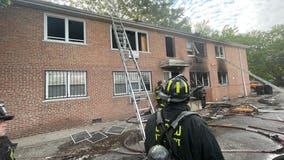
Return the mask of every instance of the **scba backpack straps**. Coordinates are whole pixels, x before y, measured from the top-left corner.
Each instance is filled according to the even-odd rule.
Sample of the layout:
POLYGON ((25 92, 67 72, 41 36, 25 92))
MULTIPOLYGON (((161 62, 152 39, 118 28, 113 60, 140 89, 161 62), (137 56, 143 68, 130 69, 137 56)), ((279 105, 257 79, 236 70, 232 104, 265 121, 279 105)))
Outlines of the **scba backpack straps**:
POLYGON ((160 131, 160 137, 158 140, 158 144, 165 146, 169 151, 169 152, 173 157, 173 158, 177 160, 181 160, 181 158, 177 155, 176 154, 175 150, 176 150, 173 146, 172 136, 174 133, 179 123, 184 117, 192 115, 196 115, 200 116, 197 113, 188 111, 184 111, 180 113, 177 117, 171 124, 167 129, 166 127, 163 119, 161 110, 158 110, 156 113, 157 120, 156 118, 158 128, 160 131), (165 144, 164 140, 166 139, 167 144, 165 144))

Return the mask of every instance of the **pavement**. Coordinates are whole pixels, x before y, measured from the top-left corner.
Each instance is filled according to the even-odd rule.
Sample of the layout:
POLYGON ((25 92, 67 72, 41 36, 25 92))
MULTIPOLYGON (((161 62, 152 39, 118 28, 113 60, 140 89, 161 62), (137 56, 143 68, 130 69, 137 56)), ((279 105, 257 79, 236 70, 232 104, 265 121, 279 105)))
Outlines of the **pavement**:
MULTIPOLYGON (((263 153, 276 150, 284 146, 276 142, 271 139, 253 131, 218 127, 212 127, 211 129, 223 151, 224 156, 226 160, 271 160, 283 154, 284 153, 263 153)), ((132 123, 128 123, 125 121, 111 121, 113 122, 100 123, 96 123, 92 125, 64 130, 22 138, 12 139, 12 142, 19 143, 15 153, 17 160, 44 160, 48 159, 58 152, 58 147, 61 145, 72 141, 70 135, 86 130, 90 132, 95 131, 105 131, 113 125, 117 125, 126 127, 126 130, 134 130, 138 128, 137 124, 132 123)), ((231 103, 251 103, 261 111, 256 115, 252 116, 242 115, 238 115, 222 117, 218 119, 207 122, 222 125, 226 124, 227 125, 237 126, 245 128, 249 126, 256 126, 280 132, 284 132, 284 123, 268 120, 269 119, 284 120, 284 93, 283 93, 272 96, 265 96, 249 98, 241 98, 231 103), (260 98, 270 100, 278 103, 273 103, 273 105, 265 104, 261 104, 255 101, 260 98)), ((123 159, 126 157, 130 159, 135 159, 135 154, 122 154, 113 152, 94 157, 92 160, 123 159)), ((270 135, 276 135, 276 133, 268 132, 264 132, 270 135)), ((280 138, 284 138, 282 134, 277 134, 280 138)), ((141 154, 136 154, 139 155, 141 158, 141 154)))
POLYGON ((58 151, 58 147, 61 145, 66 143, 72 141, 71 135, 79 132, 86 131, 90 132, 97 131, 105 131, 114 125, 117 126, 121 126, 126 128, 126 130, 124 131, 136 129, 137 125, 132 123, 128 123, 125 121, 111 121, 113 122, 99 123, 94 123, 93 125, 83 126, 85 127, 74 128, 53 132, 26 137, 16 139, 12 139, 12 142, 17 143, 18 143, 17 150, 16 148, 15 156, 17 160, 41 160, 48 159, 53 156, 58 151))

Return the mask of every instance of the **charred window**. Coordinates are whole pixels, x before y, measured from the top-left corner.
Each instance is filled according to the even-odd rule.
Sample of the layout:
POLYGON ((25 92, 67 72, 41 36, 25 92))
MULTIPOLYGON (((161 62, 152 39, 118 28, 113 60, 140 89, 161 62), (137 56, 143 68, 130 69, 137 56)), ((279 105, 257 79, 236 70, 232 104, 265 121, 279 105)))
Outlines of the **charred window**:
POLYGON ((194 42, 194 44, 196 48, 196 54, 195 55, 199 57, 205 57, 206 55, 204 47, 204 44, 199 42, 194 42))
POLYGON ((209 84, 209 73, 207 72, 190 72, 190 84, 192 87, 201 86, 209 86, 210 82, 209 84))
POLYGON ((227 72, 218 72, 218 81, 220 85, 226 85, 228 82, 227 76, 227 72))
POLYGON ((166 53, 167 57, 175 57, 174 48, 174 42, 172 37, 165 37, 166 49, 166 53))

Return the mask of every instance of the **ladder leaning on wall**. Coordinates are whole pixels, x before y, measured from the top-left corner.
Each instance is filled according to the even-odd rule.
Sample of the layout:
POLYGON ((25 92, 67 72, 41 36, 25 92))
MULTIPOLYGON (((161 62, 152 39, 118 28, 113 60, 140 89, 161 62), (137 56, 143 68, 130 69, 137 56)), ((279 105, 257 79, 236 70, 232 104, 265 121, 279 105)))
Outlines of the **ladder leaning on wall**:
POLYGON ((245 69, 237 65, 226 59, 223 60, 232 66, 248 74, 258 80, 264 83, 265 84, 269 85, 276 90, 282 93, 284 93, 284 90, 267 81, 260 77, 254 74, 248 70, 245 69))
POLYGON ((137 119, 142 138, 145 140, 145 134, 143 122, 142 117, 143 113, 149 111, 153 114, 155 112, 144 81, 137 61, 138 60, 137 56, 137 52, 134 52, 132 49, 123 24, 120 19, 114 19, 112 16, 112 29, 115 36, 117 46, 119 50, 124 69, 128 84, 129 92, 130 92, 131 102, 133 103, 136 114, 137 119), (138 75, 138 79, 141 84, 141 89, 135 90, 134 89, 134 85, 132 85, 130 75, 131 77, 130 71, 135 73, 138 75), (147 103, 142 103, 142 101, 146 102, 147 103))

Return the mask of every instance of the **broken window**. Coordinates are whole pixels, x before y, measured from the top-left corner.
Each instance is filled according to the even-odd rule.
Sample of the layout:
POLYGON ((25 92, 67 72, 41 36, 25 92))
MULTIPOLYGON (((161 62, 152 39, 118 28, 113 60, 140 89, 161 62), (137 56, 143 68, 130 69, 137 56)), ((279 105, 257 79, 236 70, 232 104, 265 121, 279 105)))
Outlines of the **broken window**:
MULTIPOLYGON (((131 46, 131 49, 135 51, 148 52, 148 37, 147 33, 145 33, 137 31, 130 30, 126 30, 126 32, 129 42, 131 46)), ((113 30, 111 30, 112 36, 112 48, 117 49, 118 49, 117 43, 115 37, 113 30)))
POLYGON ((215 46, 215 50, 216 58, 225 58, 224 49, 222 46, 215 46))
POLYGON ((196 51, 195 49, 195 55, 199 57, 205 57, 206 55, 204 47, 204 44, 199 42, 194 42, 195 47, 196 51))
MULTIPOLYGON (((119 71, 117 72, 113 72, 114 84, 114 95, 119 95, 130 94, 130 89, 128 85, 127 80, 125 73, 126 72, 119 71)), ((131 83, 131 85, 135 93, 136 92, 143 91, 143 85, 141 81, 139 79, 137 72, 129 72, 129 76, 131 83)), ((147 91, 151 91, 151 72, 141 72, 143 80, 145 84, 147 91)))
POLYGON ((190 84, 192 87, 201 86, 209 86, 210 82, 209 77, 209 73, 207 72, 190 72, 190 84))
POLYGON ((218 72, 218 81, 220 85, 226 85, 228 82, 227 76, 227 72, 218 72))
POLYGON ((194 55, 193 52, 192 46, 192 42, 189 40, 187 40, 186 45, 187 54, 191 56, 194 55))
POLYGON ((45 26, 46 28, 45 39, 48 40, 52 40, 68 42, 85 43, 85 25, 84 21, 76 20, 71 20, 73 19, 59 17, 47 15, 46 18, 46 22, 45 26))
POLYGON ((78 71, 46 71, 46 99, 68 98, 75 97, 80 97, 85 96, 87 95, 86 88, 86 72, 78 71))
POLYGON ((174 48, 174 42, 172 37, 165 37, 166 49, 166 53, 167 57, 175 57, 174 48))

